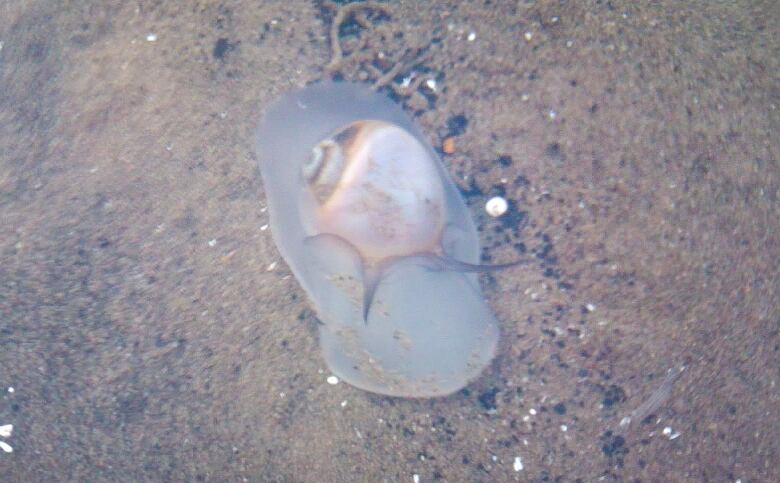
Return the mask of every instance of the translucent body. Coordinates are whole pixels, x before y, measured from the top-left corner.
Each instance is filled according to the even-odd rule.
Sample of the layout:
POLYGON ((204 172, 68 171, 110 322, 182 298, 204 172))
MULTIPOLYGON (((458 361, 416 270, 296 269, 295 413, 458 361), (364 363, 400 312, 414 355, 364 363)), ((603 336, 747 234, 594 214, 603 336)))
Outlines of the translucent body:
POLYGON ((445 206, 443 210, 441 249, 449 256, 465 262, 478 263, 479 248, 476 230, 460 194, 427 142, 400 107, 385 97, 359 85, 344 83, 321 83, 287 94, 268 108, 257 132, 257 149, 271 220, 272 233, 279 250, 309 297, 321 321, 320 340, 324 356, 331 370, 345 381, 365 390, 394 396, 415 397, 441 396, 457 391, 477 376, 493 358, 498 336, 497 321, 483 300, 476 275, 438 269, 423 257, 405 257, 385 266, 375 294, 370 317, 364 321, 361 304, 363 293, 363 257, 349 242, 317 231, 318 204, 303 180, 302 166, 309 159, 315 146, 349 124, 362 120, 377 120, 396 125, 415 137, 426 148, 418 155, 430 157, 420 162, 434 161, 436 169, 427 173, 439 177, 444 190, 445 206))

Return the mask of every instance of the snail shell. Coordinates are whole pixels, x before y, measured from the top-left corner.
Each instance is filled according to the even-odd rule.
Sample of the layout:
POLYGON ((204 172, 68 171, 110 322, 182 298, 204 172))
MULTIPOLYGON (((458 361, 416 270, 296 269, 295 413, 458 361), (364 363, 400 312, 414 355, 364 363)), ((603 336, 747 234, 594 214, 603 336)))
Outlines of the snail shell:
POLYGON ((358 121, 345 127, 315 146, 311 158, 302 167, 304 178, 318 202, 315 232, 330 233, 350 242, 360 253, 368 264, 376 264, 387 258, 435 252, 439 249, 444 222, 444 189, 435 164, 425 148, 416 138, 400 127, 381 121, 358 121))
POLYGON ((369 391, 395 396, 416 397, 442 396, 457 391, 476 377, 493 358, 498 338, 498 323, 482 297, 475 272, 495 268, 478 266, 479 248, 476 230, 463 200, 434 151, 400 107, 387 98, 360 85, 344 83, 321 83, 287 94, 268 108, 257 132, 257 149, 275 243, 317 311, 322 351, 331 370, 348 383, 369 391))

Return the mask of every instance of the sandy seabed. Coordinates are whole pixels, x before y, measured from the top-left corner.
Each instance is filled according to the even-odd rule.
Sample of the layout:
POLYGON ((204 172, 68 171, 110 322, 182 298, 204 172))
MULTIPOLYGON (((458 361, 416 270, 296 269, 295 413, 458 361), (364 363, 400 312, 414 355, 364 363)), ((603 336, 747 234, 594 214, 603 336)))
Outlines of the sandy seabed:
POLYGON ((780 4, 774 1, 393 2, 355 7, 318 1, 68 2, 7 0, 0 7, 0 423, 14 425, 0 453, 2 481, 485 481, 780 481, 780 314, 779 147, 780 4), (502 325, 499 355, 483 376, 454 396, 428 400, 389 399, 326 381, 330 374, 319 353, 315 315, 272 242, 252 134, 265 105, 292 88, 327 77, 371 83, 404 104, 436 147, 464 194, 479 226, 487 261, 526 258, 532 263, 483 278, 484 293, 502 325), (485 201, 496 194, 509 200, 509 211, 496 219, 484 214, 485 201))

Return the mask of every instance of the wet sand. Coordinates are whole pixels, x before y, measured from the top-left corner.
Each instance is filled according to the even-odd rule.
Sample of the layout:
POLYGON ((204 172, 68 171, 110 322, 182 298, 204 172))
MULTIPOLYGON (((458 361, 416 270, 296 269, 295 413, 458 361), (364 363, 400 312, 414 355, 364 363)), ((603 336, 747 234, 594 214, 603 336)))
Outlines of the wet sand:
POLYGON ((13 425, 9 453, 0 452, 0 479, 7 481, 473 481, 780 481, 780 335, 778 155, 780 46, 777 35, 780 8, 776 2, 658 2, 641 7, 632 2, 403 2, 349 17, 339 32, 346 58, 333 66, 330 32, 337 11, 322 2, 88 2, 8 1, 0 7, 0 423, 13 425), (375 82, 399 65, 382 88, 403 102, 436 147, 451 137, 443 161, 462 188, 480 228, 486 259, 498 262, 522 256, 532 263, 484 278, 485 294, 502 324, 498 358, 478 380, 452 397, 428 400, 389 399, 325 380, 330 374, 319 353, 315 316, 271 240, 252 132, 265 105, 292 87, 329 77, 375 82), (496 193, 510 200, 510 211, 495 220, 484 213, 484 203, 496 193), (412 93, 398 86, 414 72, 412 93))

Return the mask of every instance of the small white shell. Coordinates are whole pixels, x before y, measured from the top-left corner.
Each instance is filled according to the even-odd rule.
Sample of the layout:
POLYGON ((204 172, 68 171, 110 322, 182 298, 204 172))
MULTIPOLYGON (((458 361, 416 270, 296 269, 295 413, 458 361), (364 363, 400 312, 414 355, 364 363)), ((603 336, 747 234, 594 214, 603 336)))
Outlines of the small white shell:
POLYGON ((417 251, 441 251, 455 259, 476 265, 480 253, 475 226, 461 196, 429 144, 398 105, 363 86, 345 83, 320 83, 288 94, 268 108, 257 132, 257 147, 273 237, 277 247, 311 300, 322 323, 319 327, 322 350, 331 371, 342 380, 365 390, 394 396, 428 397, 452 394, 477 377, 494 357, 498 337, 498 323, 482 297, 476 274, 432 268, 426 256, 415 256, 417 251), (368 320, 364 320, 362 301, 366 264, 382 272, 368 320), (376 183, 389 198, 386 213, 371 203, 369 209, 359 209, 367 199, 366 183, 376 183), (339 136, 352 126, 365 130, 359 148, 369 155, 361 160, 339 136), (332 162, 332 172, 321 172, 323 184, 312 183, 316 172, 332 162), (425 214, 426 197, 441 210, 425 214), (391 234, 376 232, 376 227, 390 230, 391 234), (392 190, 395 185, 404 186, 398 194, 392 190), (372 224, 372 217, 378 217, 382 223, 372 224), (393 158, 400 152, 403 159, 393 158))
POLYGON ((486 211, 490 216, 494 217, 498 217, 502 215, 506 212, 508 208, 508 204, 506 200, 501 197, 497 196, 488 200, 485 207, 486 211))

